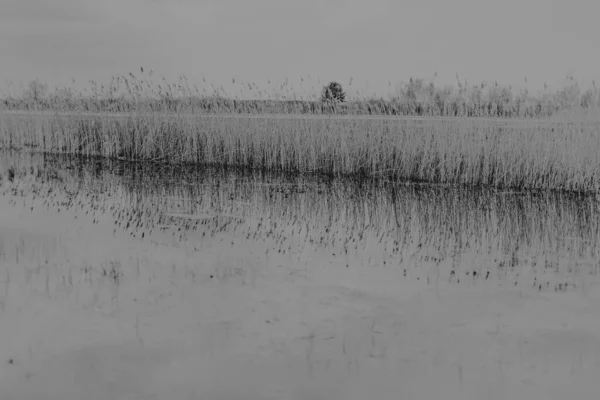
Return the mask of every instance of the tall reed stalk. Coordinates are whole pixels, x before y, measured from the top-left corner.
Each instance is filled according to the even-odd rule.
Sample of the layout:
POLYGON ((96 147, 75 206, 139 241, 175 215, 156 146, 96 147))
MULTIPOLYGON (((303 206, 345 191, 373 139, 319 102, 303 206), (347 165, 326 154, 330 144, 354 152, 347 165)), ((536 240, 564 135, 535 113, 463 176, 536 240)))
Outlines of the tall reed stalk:
POLYGON ((311 172, 332 175, 349 175, 378 177, 449 184, 482 185, 500 188, 551 189, 586 192, 597 191, 600 184, 600 122, 579 120, 569 121, 516 121, 508 122, 473 119, 434 119, 334 118, 204 115, 185 115, 145 112, 120 115, 56 113, 52 114, 0 112, 0 148, 9 148, 167 163, 193 163, 303 173, 311 172))

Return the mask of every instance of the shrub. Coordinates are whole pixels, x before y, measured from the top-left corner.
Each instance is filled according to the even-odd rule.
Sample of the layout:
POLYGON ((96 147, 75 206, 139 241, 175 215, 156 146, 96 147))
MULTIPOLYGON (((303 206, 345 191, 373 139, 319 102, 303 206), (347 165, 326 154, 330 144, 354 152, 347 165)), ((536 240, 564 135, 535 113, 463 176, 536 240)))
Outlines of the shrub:
POLYGON ((332 81, 327 85, 323 87, 321 98, 322 102, 344 102, 346 94, 344 92, 341 84, 337 82, 332 81))

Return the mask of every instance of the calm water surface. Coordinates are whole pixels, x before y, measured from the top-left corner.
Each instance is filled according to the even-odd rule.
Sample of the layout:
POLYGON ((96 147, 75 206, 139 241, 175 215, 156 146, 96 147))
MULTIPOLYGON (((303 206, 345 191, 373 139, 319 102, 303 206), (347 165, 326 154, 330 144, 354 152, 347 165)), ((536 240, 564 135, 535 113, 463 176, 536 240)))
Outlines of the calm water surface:
POLYGON ((517 192, 371 181, 336 180, 324 177, 284 175, 269 173, 190 167, 177 167, 71 158, 61 156, 1 151, 0 156, 0 172, 3 192, 17 197, 33 193, 44 198, 47 206, 57 210, 63 207, 86 207, 113 216, 116 229, 124 230, 140 240, 147 240, 153 230, 173 231, 174 244, 194 245, 205 235, 234 235, 246 240, 262 240, 275 251, 300 257, 315 247, 331 253, 331 257, 359 260, 365 268, 391 266, 406 274, 429 280, 433 273, 452 282, 479 279, 496 279, 504 284, 529 286, 539 290, 570 290, 583 279, 593 279, 600 269, 598 250, 599 210, 597 196, 548 192, 517 192), (14 185, 23 178, 29 185, 14 185), (424 271, 422 276, 413 271, 424 271))

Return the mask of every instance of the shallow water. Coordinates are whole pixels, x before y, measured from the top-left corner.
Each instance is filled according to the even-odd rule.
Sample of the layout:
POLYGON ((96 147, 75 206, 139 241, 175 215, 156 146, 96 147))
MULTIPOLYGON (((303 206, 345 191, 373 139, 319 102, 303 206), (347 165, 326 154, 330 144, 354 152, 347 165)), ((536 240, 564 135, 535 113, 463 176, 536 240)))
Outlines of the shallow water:
POLYGON ((79 399, 84 398, 171 399, 433 399, 586 399, 600 390, 597 378, 600 368, 600 299, 597 280, 598 206, 595 197, 547 193, 513 193, 424 185, 342 180, 210 169, 187 169, 3 152, 0 160, 0 399, 79 399))
MULTIPOLYGON (((462 279, 497 279, 504 284, 529 285, 540 290, 567 290, 577 285, 572 278, 598 274, 600 267, 598 260, 599 204, 597 196, 552 192, 514 192, 420 184, 409 184, 374 181, 333 180, 328 178, 206 168, 161 166, 147 164, 103 161, 59 156, 4 151, 0 155, 0 175, 7 179, 9 169, 14 168, 16 175, 29 176, 39 190, 53 191, 47 201, 52 204, 52 196, 62 192, 69 200, 53 207, 84 207, 106 211, 114 218, 115 226, 142 241, 154 230, 170 231, 175 240, 174 245, 194 246, 207 234, 213 236, 233 231, 241 233, 240 238, 262 238, 278 252, 301 255, 307 245, 316 245, 323 249, 342 247, 345 257, 367 266, 392 266, 419 279, 428 279, 435 270, 436 277, 458 282, 462 279)), ((332 253, 333 258, 343 255, 332 253)))

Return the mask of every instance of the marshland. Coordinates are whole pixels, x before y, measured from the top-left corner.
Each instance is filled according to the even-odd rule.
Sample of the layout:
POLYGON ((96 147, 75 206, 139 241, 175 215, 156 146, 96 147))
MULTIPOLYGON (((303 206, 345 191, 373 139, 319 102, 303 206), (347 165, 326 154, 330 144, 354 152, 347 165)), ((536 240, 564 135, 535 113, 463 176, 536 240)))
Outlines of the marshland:
POLYGON ((91 97, 65 89, 50 92, 34 82, 22 96, 5 99, 0 115, 0 396, 11 399, 146 398, 204 399, 527 398, 586 398, 600 389, 596 378, 600 368, 599 253, 600 212, 598 202, 600 140, 596 90, 569 97, 570 90, 539 98, 495 88, 460 87, 458 93, 439 91, 411 80, 402 98, 389 100, 351 99, 341 103, 315 100, 233 100, 204 96, 183 84, 155 86, 132 75, 113 80, 106 88, 95 86, 91 97))
POLYGON ((369 100, 355 100, 348 103, 310 100, 286 101, 227 100, 200 97, 205 93, 192 90, 184 79, 175 84, 157 84, 144 76, 131 75, 114 78, 106 87, 94 84, 88 95, 63 88, 52 92, 35 80, 20 97, 6 99, 0 121, 0 148, 169 164, 195 164, 290 173, 316 173, 331 176, 375 177, 406 181, 519 190, 556 190, 580 192, 598 192, 597 173, 600 167, 600 121, 596 112, 600 96, 595 89, 575 97, 572 86, 536 99, 525 92, 514 95, 505 88, 489 87, 485 96, 482 87, 464 88, 453 94, 411 79, 402 96, 372 108, 379 118, 365 118, 360 110, 371 109, 369 100), (406 115, 382 115, 390 110, 406 115))

